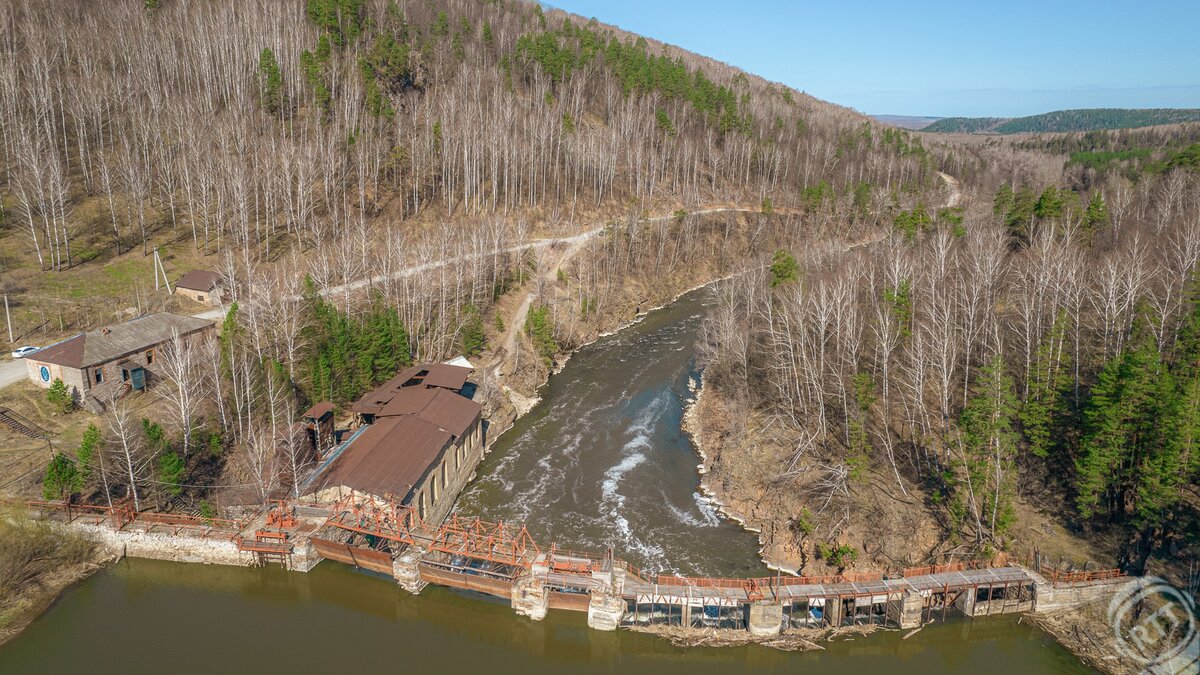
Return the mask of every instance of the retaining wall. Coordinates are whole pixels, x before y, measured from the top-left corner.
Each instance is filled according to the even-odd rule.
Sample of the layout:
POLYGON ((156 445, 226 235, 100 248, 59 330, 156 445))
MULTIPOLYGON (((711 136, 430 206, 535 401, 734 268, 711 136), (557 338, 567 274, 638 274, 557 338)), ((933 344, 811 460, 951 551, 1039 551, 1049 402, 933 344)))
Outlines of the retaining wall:
POLYGON ((230 538, 191 536, 185 533, 178 534, 134 529, 114 530, 111 526, 80 523, 73 523, 67 527, 119 555, 179 562, 248 566, 255 562, 252 553, 239 551, 236 543, 230 538))
POLYGON ((1127 578, 1067 584, 1054 584, 1038 577, 1036 584, 1036 597, 1033 610, 1036 614, 1079 607, 1098 602, 1110 600, 1115 592, 1125 584, 1132 580, 1127 578))

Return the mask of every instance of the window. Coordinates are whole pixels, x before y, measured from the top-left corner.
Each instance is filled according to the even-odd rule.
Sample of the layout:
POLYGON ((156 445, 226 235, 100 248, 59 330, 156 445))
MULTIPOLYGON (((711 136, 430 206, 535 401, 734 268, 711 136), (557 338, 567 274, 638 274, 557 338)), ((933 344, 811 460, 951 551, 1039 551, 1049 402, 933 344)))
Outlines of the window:
POLYGON ((122 381, 127 383, 130 379, 130 374, 128 369, 122 368, 122 381))
POLYGON ((436 473, 434 473, 431 478, 431 502, 436 503, 438 496, 438 483, 437 481, 438 477, 436 473))
POLYGON ((426 509, 425 494, 422 490, 419 497, 418 504, 419 517, 424 520, 426 509))
POLYGON ((154 350, 150 349, 145 353, 146 361, 147 365, 153 364, 154 360, 154 350))
POLYGON ((94 380, 97 385, 103 382, 103 371, 102 367, 95 369, 94 374, 94 380))
POLYGON ((197 298, 199 302, 204 302, 205 300, 205 295, 203 294, 198 294, 197 298))

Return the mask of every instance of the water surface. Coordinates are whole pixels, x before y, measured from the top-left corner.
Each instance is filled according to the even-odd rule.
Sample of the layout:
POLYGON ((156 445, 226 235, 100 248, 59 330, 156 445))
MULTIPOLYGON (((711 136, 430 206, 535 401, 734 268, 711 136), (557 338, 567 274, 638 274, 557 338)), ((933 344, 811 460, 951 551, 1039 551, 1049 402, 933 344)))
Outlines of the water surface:
POLYGON ((709 291, 703 289, 687 294, 668 307, 650 313, 638 323, 580 349, 541 391, 542 401, 497 440, 458 503, 459 513, 508 522, 525 522, 538 545, 555 543, 564 548, 598 552, 612 546, 616 555, 646 569, 711 576, 761 576, 768 573, 758 556, 757 537, 719 515, 714 505, 700 493, 696 449, 681 429, 682 416, 698 381, 694 345, 709 291))
POLYGON ((0 674, 80 673, 127 675, 138 673, 392 673, 396 672, 518 674, 557 672, 646 675, 817 672, 828 675, 968 673, 974 675, 1090 672, 1047 636, 1010 618, 981 619, 929 626, 906 641, 898 630, 829 644, 824 652, 790 653, 759 646, 679 649, 660 639, 624 630, 609 634, 588 629, 584 614, 554 610, 540 623, 515 615, 505 602, 429 586, 419 597, 407 594, 389 579, 326 561, 307 574, 268 569, 237 568, 130 559, 102 571, 66 593, 51 610, 0 651, 0 674))

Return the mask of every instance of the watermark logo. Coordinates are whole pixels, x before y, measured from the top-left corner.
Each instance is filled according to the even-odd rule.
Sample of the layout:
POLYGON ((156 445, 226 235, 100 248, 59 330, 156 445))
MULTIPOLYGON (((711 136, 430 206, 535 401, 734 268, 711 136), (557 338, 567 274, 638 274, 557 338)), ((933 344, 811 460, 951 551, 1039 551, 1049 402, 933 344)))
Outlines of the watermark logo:
POLYGON ((1159 675, 1174 675, 1200 672, 1200 634, 1198 630, 1194 597, 1157 577, 1145 577, 1129 582, 1117 592, 1110 603, 1107 616, 1116 636, 1116 648, 1122 658, 1142 668, 1144 672, 1159 675))

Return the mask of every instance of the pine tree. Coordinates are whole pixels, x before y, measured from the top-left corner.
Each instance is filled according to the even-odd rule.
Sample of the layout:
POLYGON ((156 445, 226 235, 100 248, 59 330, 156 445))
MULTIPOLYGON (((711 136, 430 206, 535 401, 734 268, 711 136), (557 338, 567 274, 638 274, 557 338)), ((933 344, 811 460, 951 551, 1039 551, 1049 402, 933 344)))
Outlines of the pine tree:
POLYGON ((101 439, 100 431, 93 422, 85 430, 76 454, 79 468, 81 486, 87 484, 91 477, 92 465, 96 452, 99 448, 101 439))
POLYGON ((185 468, 185 464, 179 455, 173 451, 167 451, 159 458, 158 469, 158 479, 164 485, 164 490, 169 496, 176 497, 182 494, 182 478, 185 468))
POLYGON ((55 407, 60 413, 65 414, 70 412, 74 409, 75 405, 73 394, 64 382, 59 378, 55 378, 48 389, 47 394, 47 401, 55 407))
POLYGON ((1050 455, 1054 439, 1062 437, 1062 426, 1069 413, 1067 396, 1071 385, 1069 356, 1063 348, 1067 319, 1063 313, 1055 322, 1038 350, 1033 366, 1027 376, 1027 397, 1021 407, 1020 422, 1030 453, 1042 459, 1050 455))
POLYGON ((1018 402, 1002 356, 998 354, 980 372, 969 399, 959 419, 964 451, 963 467, 967 474, 966 478, 974 495, 975 509, 978 520, 993 538, 1008 527, 1013 520, 1012 501, 1014 490, 1012 476, 1015 460, 1018 434, 1014 430, 1018 407, 1018 402))
POLYGON ((259 73, 262 78, 261 101, 264 108, 273 113, 280 113, 284 107, 282 87, 282 78, 278 62, 272 50, 267 48, 260 53, 259 66, 259 73))
POLYGON ((481 314, 474 305, 467 305, 464 309, 464 322, 460 332, 460 347, 463 353, 468 356, 477 356, 481 354, 486 346, 486 337, 481 314))
POLYGON ((1163 363, 1153 336, 1142 328, 1134 347, 1106 362, 1083 410, 1084 432, 1076 465, 1076 504, 1082 516, 1091 517, 1102 511, 1121 519, 1131 506, 1140 519, 1164 506, 1164 486, 1172 484, 1174 479, 1162 473, 1178 465, 1178 448, 1171 443, 1173 413, 1178 409, 1174 379, 1163 363))
POLYGON ((43 482, 43 497, 48 500, 67 497, 81 488, 82 482, 75 461, 63 453, 58 451, 48 465, 43 482))
POLYGON ((798 272, 798 264, 795 258, 785 249, 777 249, 773 255, 770 270, 771 275, 770 286, 773 287, 796 280, 798 272))
POLYGON ((1107 223, 1108 219, 1108 213, 1105 201, 1101 192, 1097 191, 1089 201, 1083 217, 1083 223, 1086 228, 1091 229, 1095 229, 1107 223))

